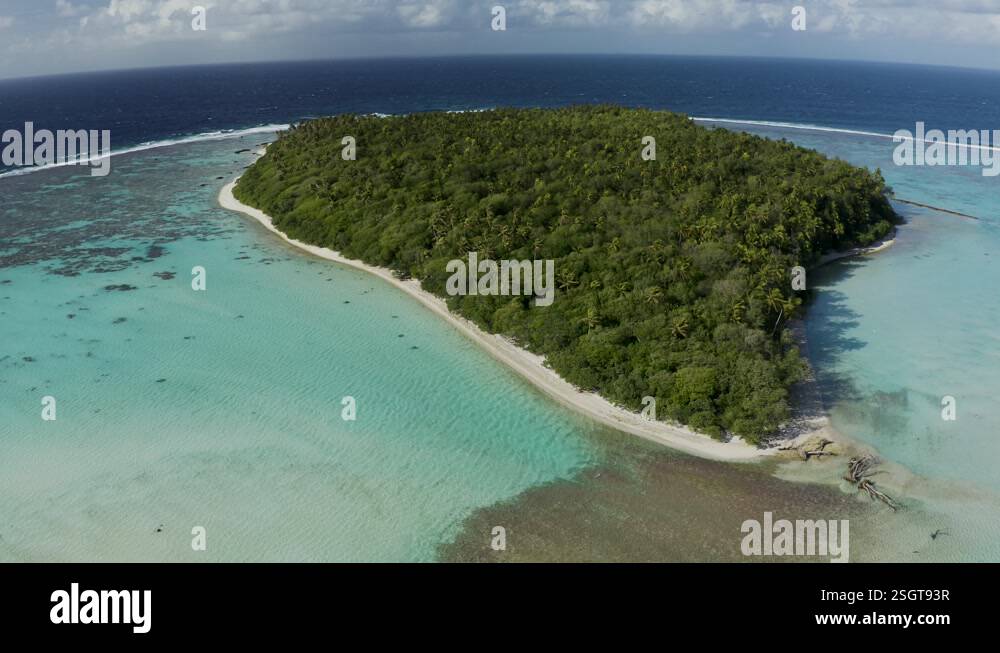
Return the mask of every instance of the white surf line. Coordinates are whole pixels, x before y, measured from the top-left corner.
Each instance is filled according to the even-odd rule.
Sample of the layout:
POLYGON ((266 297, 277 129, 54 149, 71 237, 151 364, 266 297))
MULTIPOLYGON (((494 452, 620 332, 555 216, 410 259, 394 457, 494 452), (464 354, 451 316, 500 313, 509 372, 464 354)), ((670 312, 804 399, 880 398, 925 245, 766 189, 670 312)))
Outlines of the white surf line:
POLYGON ((194 143, 229 139, 249 135, 281 132, 290 128, 289 124, 275 124, 238 130, 228 131, 214 131, 181 138, 147 142, 109 153, 94 155, 84 159, 65 161, 39 166, 22 167, 0 174, 0 178, 24 175, 45 170, 69 166, 87 166, 94 162, 117 156, 160 148, 194 143))
MULTIPOLYGON (((974 145, 966 143, 929 140, 925 138, 906 137, 876 132, 827 127, 807 124, 753 120, 697 117, 691 117, 691 121, 700 122, 738 124, 762 127, 793 129, 797 130, 836 133, 873 137, 901 142, 906 141, 920 142, 926 144, 934 144, 939 143, 947 147, 957 147, 982 150, 983 151, 1000 151, 1000 147, 980 145, 974 145)), ((957 130, 939 130, 945 133, 957 130)))

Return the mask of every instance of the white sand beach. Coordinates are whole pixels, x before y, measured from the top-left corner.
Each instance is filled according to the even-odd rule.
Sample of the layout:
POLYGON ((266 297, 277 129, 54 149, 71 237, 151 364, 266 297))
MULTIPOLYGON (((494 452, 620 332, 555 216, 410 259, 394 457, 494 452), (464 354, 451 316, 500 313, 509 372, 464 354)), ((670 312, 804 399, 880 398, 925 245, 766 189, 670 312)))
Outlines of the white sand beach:
POLYGON ((546 394, 564 405, 604 425, 657 442, 682 452, 706 458, 727 461, 754 461, 769 455, 775 451, 757 448, 737 438, 724 443, 681 426, 648 420, 637 414, 614 405, 597 394, 581 392, 543 364, 544 359, 517 346, 502 336, 486 333, 472 322, 451 313, 442 299, 422 289, 418 280, 399 280, 390 269, 371 266, 359 261, 349 259, 332 250, 307 244, 289 237, 274 226, 271 217, 261 211, 243 204, 234 197, 233 190, 239 178, 222 187, 218 199, 222 207, 250 217, 294 247, 318 257, 367 272, 384 280, 410 295, 479 345, 497 360, 505 364, 546 394))
POLYGON ((814 269, 840 259, 874 254, 882 252, 892 247, 895 242, 896 236, 896 228, 892 228, 894 229, 883 239, 865 247, 858 247, 843 251, 827 253, 820 258, 814 269))

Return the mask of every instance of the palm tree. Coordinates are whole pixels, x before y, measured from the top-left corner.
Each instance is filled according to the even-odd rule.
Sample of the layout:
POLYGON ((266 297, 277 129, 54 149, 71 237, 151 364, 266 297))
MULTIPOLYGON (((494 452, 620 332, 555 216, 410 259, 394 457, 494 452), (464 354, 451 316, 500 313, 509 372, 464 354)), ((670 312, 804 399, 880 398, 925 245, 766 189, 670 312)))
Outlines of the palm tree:
POLYGON ((557 276, 557 284, 560 289, 565 290, 580 284, 574 273, 570 271, 562 270, 557 276))
POLYGON ((773 311, 780 311, 784 305, 784 296, 778 288, 771 288, 767 296, 767 301, 769 308, 773 311))
POLYGON ((772 288, 768 294, 767 298, 768 306, 773 311, 778 310, 778 317, 772 330, 772 338, 786 310, 790 312, 795 308, 795 299, 786 299, 778 288, 772 288))
POLYGON ((539 238, 536 238, 533 243, 533 251, 536 258, 539 251, 543 245, 543 240, 539 238))
POLYGON ((742 323, 743 315, 745 308, 745 303, 741 300, 736 300, 731 307, 731 317, 734 323, 742 323))
POLYGON ((586 315, 579 320, 580 322, 585 324, 588 328, 588 333, 589 333, 600 324, 600 318, 598 312, 594 307, 590 307, 587 311, 586 315))
POLYGON ((679 258, 674 265, 679 275, 683 279, 687 279, 691 268, 691 263, 688 259, 684 258, 679 258))

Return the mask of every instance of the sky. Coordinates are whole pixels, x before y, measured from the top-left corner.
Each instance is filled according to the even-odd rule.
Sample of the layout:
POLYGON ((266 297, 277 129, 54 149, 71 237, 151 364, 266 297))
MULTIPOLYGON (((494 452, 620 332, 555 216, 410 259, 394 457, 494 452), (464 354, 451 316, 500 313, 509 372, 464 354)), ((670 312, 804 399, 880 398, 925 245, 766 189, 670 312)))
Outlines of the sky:
POLYGON ((0 0, 0 78, 108 69, 207 63, 338 58, 533 53, 636 53, 797 57, 870 60, 1000 69, 1000 0, 802 0, 758 2, 743 0, 24 0, 0 0), (505 9, 506 30, 493 30, 497 5, 505 9))

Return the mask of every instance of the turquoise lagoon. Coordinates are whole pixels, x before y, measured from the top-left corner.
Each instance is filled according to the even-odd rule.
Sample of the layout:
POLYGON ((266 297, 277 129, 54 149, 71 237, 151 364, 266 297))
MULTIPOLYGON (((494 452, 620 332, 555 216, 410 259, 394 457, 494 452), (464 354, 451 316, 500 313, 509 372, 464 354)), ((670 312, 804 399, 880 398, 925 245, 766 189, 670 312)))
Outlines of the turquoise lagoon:
POLYGON ((437 545, 453 536, 468 513, 548 481, 569 477, 596 459, 590 424, 553 405, 405 294, 358 271, 301 255, 243 217, 217 207, 217 190, 252 160, 235 152, 267 138, 255 137, 184 145, 115 157, 111 176, 92 179, 85 170, 65 168, 0 179, 5 199, 0 256, 0 543, 0 560, 420 561, 433 559, 437 545), (207 531, 207 551, 193 552, 191 530, 200 525, 207 531), (206 268, 207 291, 195 292, 190 284, 194 266, 206 268), (41 420, 44 396, 56 398, 56 421, 41 420), (342 397, 356 400, 357 420, 342 420, 342 397))

